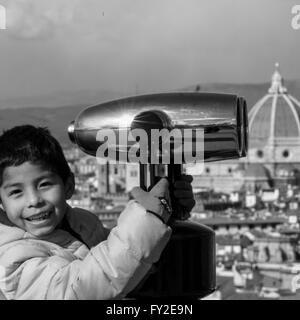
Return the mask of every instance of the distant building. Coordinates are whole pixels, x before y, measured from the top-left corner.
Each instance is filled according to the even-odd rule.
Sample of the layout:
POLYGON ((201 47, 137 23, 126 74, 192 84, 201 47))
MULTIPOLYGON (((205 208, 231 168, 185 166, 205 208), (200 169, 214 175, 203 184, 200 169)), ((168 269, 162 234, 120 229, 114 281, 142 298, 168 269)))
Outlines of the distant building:
POLYGON ((78 160, 76 163, 77 169, 77 174, 82 175, 95 175, 95 174, 97 167, 97 159, 94 157, 93 157, 86 155, 78 160))
MULTIPOLYGON (((243 185, 244 181, 243 173, 244 169, 238 161, 226 160, 228 161, 220 161, 213 163, 204 163, 204 171, 199 175, 193 175, 194 177, 193 183, 192 183, 194 190, 214 190, 217 192, 224 192, 229 193, 233 191, 237 191, 241 189, 243 185)), ((187 169, 187 173, 191 173, 192 169, 187 169)), ((197 170, 193 170, 194 173, 197 170)))
POLYGON ((253 230, 261 231, 264 230, 272 231, 276 231, 278 227, 285 223, 288 220, 285 218, 278 218, 274 217, 266 218, 260 219, 262 218, 250 219, 234 219, 226 217, 216 217, 214 218, 201 219, 197 220, 193 218, 195 221, 208 226, 212 228, 216 233, 216 235, 227 235, 242 234, 248 231, 253 230))
POLYGON ((124 193, 128 193, 132 188, 139 185, 139 164, 112 164, 108 162, 108 163, 104 165, 102 164, 98 164, 97 173, 97 178, 99 182, 99 195, 112 194, 124 193))
POLYGON ((132 163, 128 163, 126 166, 125 171, 126 169, 126 192, 129 192, 133 187, 138 186, 139 186, 139 164, 132 163))
POLYGON ((234 278, 233 279, 235 287, 258 293, 258 298, 262 298, 281 299, 281 295, 291 295, 296 293, 295 286, 295 282, 300 278, 300 265, 296 263, 285 264, 273 263, 262 263, 240 262, 236 262, 233 269, 234 278), (267 291, 271 294, 263 294, 267 291))

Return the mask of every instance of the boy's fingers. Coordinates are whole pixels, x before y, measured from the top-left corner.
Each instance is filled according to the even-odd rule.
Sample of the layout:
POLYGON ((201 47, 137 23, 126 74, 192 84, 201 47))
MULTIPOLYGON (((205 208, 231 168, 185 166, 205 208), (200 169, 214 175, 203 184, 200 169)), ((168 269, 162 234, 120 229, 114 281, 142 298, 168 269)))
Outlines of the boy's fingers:
POLYGON ((184 198, 193 198, 193 192, 190 190, 175 190, 174 192, 174 196, 179 199, 184 198))
POLYGON ((167 179, 165 178, 161 178, 154 186, 149 193, 154 196, 157 197, 166 197, 168 194, 169 183, 167 179))
POLYGON ((129 196, 129 198, 132 199, 139 199, 144 198, 147 194, 148 193, 144 191, 144 190, 139 187, 135 187, 130 191, 129 196))
POLYGON ((139 187, 135 187, 130 191, 129 195, 130 199, 144 199, 148 197, 149 199, 149 195, 153 197, 166 197, 168 200, 169 194, 168 189, 169 183, 167 179, 165 178, 163 178, 157 182, 155 186, 152 188, 150 192, 147 192, 142 189, 139 187))
POLYGON ((140 188, 141 187, 136 187, 132 189, 130 193, 131 197, 131 199, 133 198, 134 199, 147 210, 158 214, 161 212, 162 208, 162 204, 160 200, 159 201, 159 197, 164 197, 169 203, 169 199, 168 186, 169 184, 167 179, 163 178, 150 190, 152 191, 148 192, 147 192, 140 188))
POLYGON ((191 183, 193 180, 193 176, 184 174, 182 175, 181 176, 179 182, 180 180, 185 181, 191 183))
POLYGON ((191 190, 192 190, 192 186, 190 182, 179 180, 174 183, 174 188, 176 189, 191 190))
POLYGON ((179 204, 185 208, 189 210, 190 210, 194 207, 196 203, 194 199, 179 199, 179 204))

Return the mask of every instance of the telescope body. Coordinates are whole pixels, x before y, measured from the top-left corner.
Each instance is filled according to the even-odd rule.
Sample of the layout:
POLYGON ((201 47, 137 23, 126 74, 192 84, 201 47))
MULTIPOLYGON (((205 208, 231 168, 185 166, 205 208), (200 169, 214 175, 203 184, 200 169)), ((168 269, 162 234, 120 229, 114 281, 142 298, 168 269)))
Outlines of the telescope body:
POLYGON ((146 163, 140 163, 140 186, 147 191, 157 182, 161 165, 165 165, 169 182, 172 211, 172 221, 171 225, 173 232, 171 239, 162 254, 159 262, 155 266, 155 272, 150 273, 134 291, 128 295, 132 298, 150 298, 185 297, 199 299, 213 292, 216 286, 215 243, 215 235, 212 229, 200 224, 185 220, 189 217, 178 204, 173 192, 174 182, 179 179, 182 172, 182 164, 191 161, 182 155, 184 148, 176 148, 178 142, 184 147, 188 144, 190 152, 194 152, 197 147, 197 139, 202 138, 202 156, 201 161, 215 161, 240 158, 246 156, 248 147, 248 130, 247 109, 245 100, 241 97, 229 94, 201 93, 169 93, 135 96, 102 103, 83 110, 69 126, 68 131, 71 141, 87 154, 98 157, 99 148, 106 145, 108 153, 107 160, 110 160, 109 151, 113 149, 114 160, 124 159, 129 162, 128 154, 137 141, 123 139, 127 134, 136 130, 144 130, 147 136, 146 163), (152 131, 165 129, 171 132, 175 130, 183 135, 172 137, 171 147, 168 151, 170 163, 164 163, 164 137, 161 138, 159 146, 153 144, 152 131), (107 131, 113 133, 116 138, 112 143, 108 143, 103 134, 107 131), (153 147, 160 152, 159 164, 152 162, 153 147), (192 135, 185 139, 185 130, 190 130, 192 135), (182 162, 175 163, 178 155, 182 162))
MULTIPOLYGON (((117 139, 115 145, 107 146, 116 149, 117 159, 127 159, 127 155, 134 142, 122 144, 118 139, 121 133, 135 129, 145 129, 148 133, 152 129, 166 129, 171 130, 176 129, 182 132, 187 129, 195 130, 202 130, 204 135, 204 161, 213 161, 239 158, 246 155, 248 146, 248 131, 246 103, 244 99, 235 95, 207 93, 163 93, 130 97, 103 103, 98 105, 92 106, 82 111, 68 128, 70 139, 75 143, 87 154, 96 156, 99 146, 105 143, 105 139, 100 140, 96 137, 100 130, 113 130, 117 139)), ((188 162, 183 159, 184 164, 188 162)), ((192 139, 195 140, 195 134, 192 139)))

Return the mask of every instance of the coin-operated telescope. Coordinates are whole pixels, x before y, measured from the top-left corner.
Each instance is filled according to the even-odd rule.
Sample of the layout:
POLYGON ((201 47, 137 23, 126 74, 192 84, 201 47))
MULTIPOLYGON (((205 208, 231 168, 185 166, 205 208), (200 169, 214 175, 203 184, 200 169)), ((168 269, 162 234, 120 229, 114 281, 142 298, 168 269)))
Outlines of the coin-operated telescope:
POLYGON ((208 93, 184 92, 182 93, 166 93, 135 96, 107 102, 90 107, 82 111, 70 125, 68 131, 71 141, 79 146, 85 153, 102 158, 125 162, 138 162, 140 169, 140 185, 144 190, 148 190, 159 180, 160 176, 167 176, 169 180, 171 201, 173 210, 171 225, 173 232, 171 239, 162 254, 159 263, 155 266, 154 270, 129 296, 134 298, 173 297, 201 298, 213 292, 216 284, 215 263, 215 235, 213 230, 201 224, 188 221, 189 215, 179 207, 173 194, 173 184, 182 174, 183 164, 192 162, 200 164, 205 162, 240 158, 246 156, 248 147, 248 129, 246 101, 237 95, 208 93))

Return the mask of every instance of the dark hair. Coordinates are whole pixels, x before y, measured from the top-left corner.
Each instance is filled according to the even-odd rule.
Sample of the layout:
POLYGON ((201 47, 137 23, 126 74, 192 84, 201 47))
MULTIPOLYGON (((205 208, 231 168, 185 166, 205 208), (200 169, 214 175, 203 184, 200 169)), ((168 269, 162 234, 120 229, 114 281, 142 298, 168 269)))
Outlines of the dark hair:
POLYGON ((26 162, 38 163, 44 165, 53 172, 59 175, 62 180, 65 183, 71 174, 70 168, 66 160, 59 142, 52 136, 47 128, 37 127, 30 125, 20 125, 6 131, 0 136, 0 184, 2 184, 3 172, 7 166, 18 166, 26 162))

